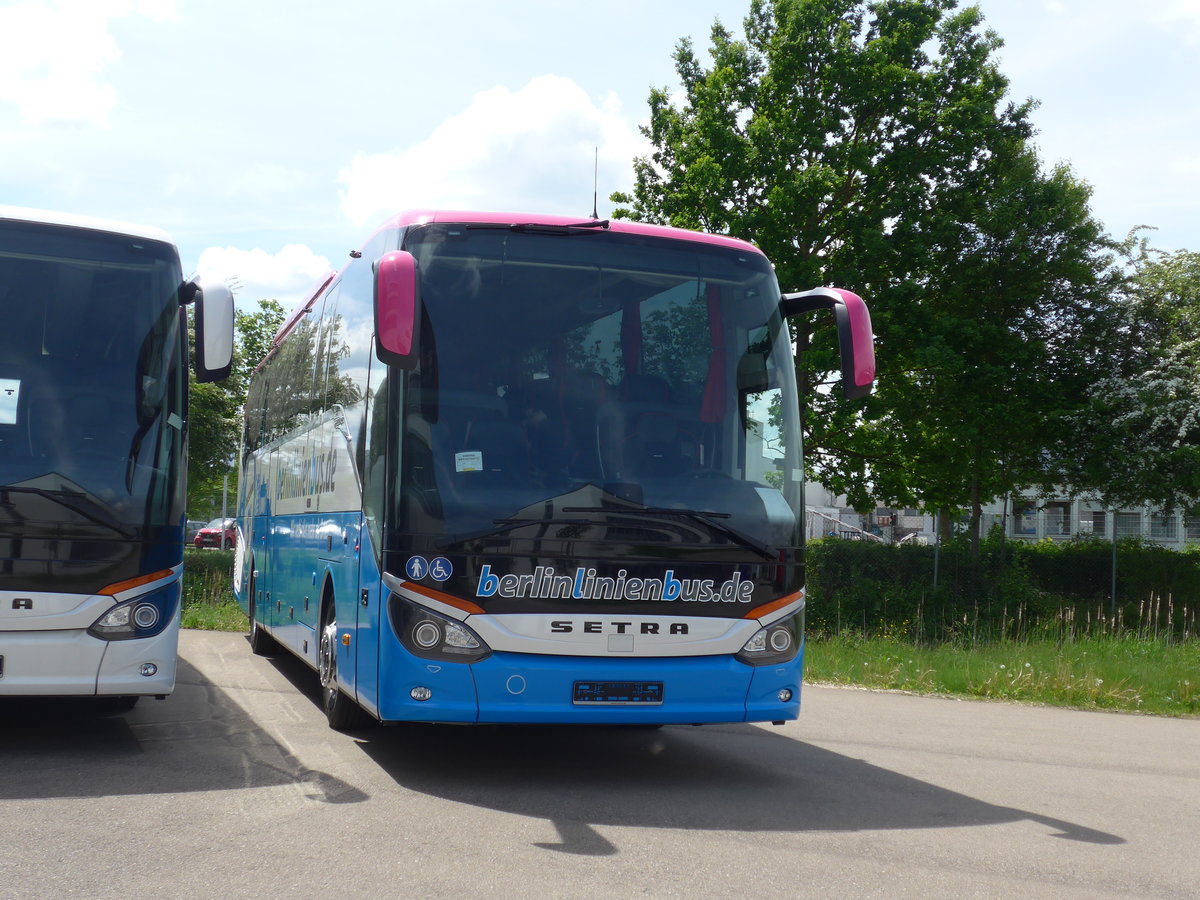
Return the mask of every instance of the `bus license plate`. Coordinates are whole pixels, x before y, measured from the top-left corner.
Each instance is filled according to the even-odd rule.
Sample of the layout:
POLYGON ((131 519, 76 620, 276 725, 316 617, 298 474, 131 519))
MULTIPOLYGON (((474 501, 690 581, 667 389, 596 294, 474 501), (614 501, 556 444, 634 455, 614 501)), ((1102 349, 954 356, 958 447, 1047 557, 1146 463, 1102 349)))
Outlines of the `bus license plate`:
POLYGON ((577 705, 661 705, 663 701, 663 682, 593 681, 574 682, 573 693, 573 703, 577 705))

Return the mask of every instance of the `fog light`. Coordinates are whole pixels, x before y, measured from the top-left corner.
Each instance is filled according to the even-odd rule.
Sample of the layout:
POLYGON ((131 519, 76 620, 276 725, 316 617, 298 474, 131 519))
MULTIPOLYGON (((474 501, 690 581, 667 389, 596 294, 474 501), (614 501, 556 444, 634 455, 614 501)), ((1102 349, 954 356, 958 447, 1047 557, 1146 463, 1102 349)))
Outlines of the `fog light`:
POLYGON ((432 698, 432 691, 426 687, 419 686, 414 688, 410 691, 411 698, 417 701, 426 701, 432 698))
POLYGON ((779 702, 786 703, 792 700, 793 692, 789 689, 785 688, 780 690, 778 695, 779 702))
POLYGON ((139 670, 140 675, 147 677, 151 677, 158 673, 158 668, 156 664, 150 663, 143 663, 139 670))

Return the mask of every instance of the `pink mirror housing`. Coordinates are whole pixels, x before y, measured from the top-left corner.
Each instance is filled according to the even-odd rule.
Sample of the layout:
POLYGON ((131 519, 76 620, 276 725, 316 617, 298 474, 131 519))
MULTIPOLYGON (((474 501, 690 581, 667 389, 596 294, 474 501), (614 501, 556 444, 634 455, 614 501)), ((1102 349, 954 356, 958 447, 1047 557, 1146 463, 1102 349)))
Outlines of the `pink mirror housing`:
POLYGON ((833 309, 838 330, 844 395, 849 399, 861 398, 870 394, 875 378, 875 361, 871 320, 866 304, 861 297, 850 291, 832 288, 818 288, 805 292, 782 295, 780 305, 782 314, 786 317, 817 309, 833 309))
POLYGON ((376 352, 379 359, 386 363, 408 369, 414 368, 417 361, 417 345, 419 314, 418 283, 415 258, 406 251, 392 251, 381 257, 375 265, 375 330, 376 352))

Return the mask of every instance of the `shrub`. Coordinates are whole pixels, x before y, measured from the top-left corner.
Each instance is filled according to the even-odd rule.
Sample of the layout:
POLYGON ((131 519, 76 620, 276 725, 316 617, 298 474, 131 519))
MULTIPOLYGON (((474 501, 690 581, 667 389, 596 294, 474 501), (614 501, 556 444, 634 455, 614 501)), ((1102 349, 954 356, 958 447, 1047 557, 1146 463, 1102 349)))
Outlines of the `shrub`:
POLYGON ((1116 609, 1111 606, 1112 544, 1093 540, 1031 543, 1007 541, 997 531, 982 542, 978 570, 971 568, 966 543, 960 538, 941 547, 886 545, 870 542, 823 539, 809 543, 807 554, 808 623, 815 634, 841 634, 851 629, 866 635, 906 635, 918 642, 954 642, 1041 637, 1064 641, 1086 634, 1127 632, 1181 640, 1200 634, 1200 551, 1179 552, 1137 541, 1118 543, 1116 609), (934 555, 938 554, 939 584, 933 585, 934 555))

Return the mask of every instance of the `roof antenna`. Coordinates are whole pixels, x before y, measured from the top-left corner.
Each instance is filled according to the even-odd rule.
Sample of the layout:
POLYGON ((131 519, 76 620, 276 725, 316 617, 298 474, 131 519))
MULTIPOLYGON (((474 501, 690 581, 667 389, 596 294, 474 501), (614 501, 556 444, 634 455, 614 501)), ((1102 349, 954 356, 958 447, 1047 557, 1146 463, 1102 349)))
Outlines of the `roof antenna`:
POLYGON ((598 145, 595 149, 594 180, 593 210, 592 215, 592 220, 598 220, 598 145))

